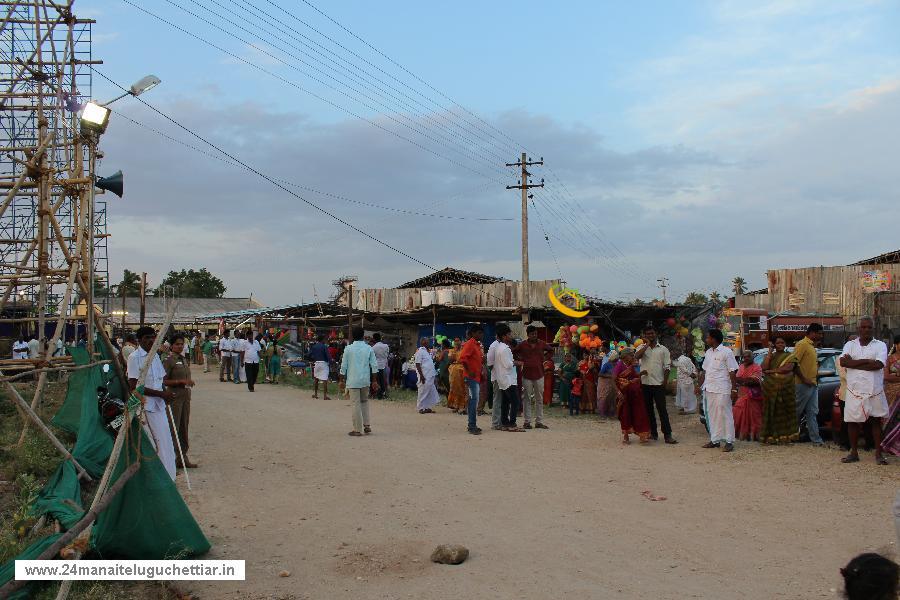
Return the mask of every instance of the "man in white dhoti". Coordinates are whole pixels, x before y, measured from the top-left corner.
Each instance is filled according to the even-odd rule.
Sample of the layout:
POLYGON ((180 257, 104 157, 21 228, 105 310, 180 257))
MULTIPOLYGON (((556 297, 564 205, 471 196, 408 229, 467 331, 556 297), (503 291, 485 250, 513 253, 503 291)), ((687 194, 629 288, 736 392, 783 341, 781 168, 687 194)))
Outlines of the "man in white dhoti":
POLYGON ((865 422, 870 421, 875 449, 875 464, 884 465, 888 464, 882 453, 881 446, 882 429, 881 418, 888 415, 889 407, 884 389, 884 369, 888 356, 886 343, 874 338, 874 323, 870 317, 863 317, 858 324, 858 338, 847 342, 844 347, 839 362, 846 370, 846 385, 844 415, 844 420, 847 424, 850 441, 850 453, 841 460, 845 463, 859 462, 858 439, 860 430, 865 422))
MULTIPOLYGON (((165 370, 158 355, 154 355, 145 379, 143 395, 144 407, 144 427, 163 465, 173 481, 176 475, 176 458, 166 410, 166 402, 175 398, 173 391, 163 391, 163 380, 165 376, 165 370)), ((140 346, 129 355, 127 366, 127 376, 131 390, 136 388, 141 369, 147 356, 153 345, 156 331, 149 327, 140 327, 136 333, 140 346)))
POLYGON ((705 392, 705 413, 711 440, 702 448, 718 448, 724 441, 724 452, 731 452, 734 448, 733 444, 735 436, 731 397, 736 385, 735 379, 738 365, 732 350, 722 345, 724 337, 720 329, 710 329, 707 335, 706 342, 709 347, 705 354, 700 377, 703 391, 705 392))
POLYGON ((432 408, 440 402, 440 398, 435 383, 436 372, 434 362, 429 351, 429 342, 428 338, 422 338, 419 347, 414 356, 415 363, 418 374, 417 389, 417 409, 420 414, 430 413, 434 412, 432 408))
POLYGON ((683 354, 672 363, 677 369, 676 384, 676 396, 675 405, 679 410, 679 414, 693 414, 697 408, 697 400, 695 390, 697 375, 697 369, 692 359, 687 354, 683 354))

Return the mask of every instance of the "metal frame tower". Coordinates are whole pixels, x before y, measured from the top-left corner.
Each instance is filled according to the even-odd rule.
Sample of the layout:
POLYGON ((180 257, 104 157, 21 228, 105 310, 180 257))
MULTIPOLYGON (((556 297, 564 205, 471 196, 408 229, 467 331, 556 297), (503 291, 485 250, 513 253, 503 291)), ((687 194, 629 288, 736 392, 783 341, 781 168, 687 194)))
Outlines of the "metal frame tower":
POLYGON ((65 334, 64 322, 78 319, 73 308, 82 299, 92 306, 94 287, 108 286, 106 212, 105 201, 92 198, 93 176, 92 152, 96 158, 96 137, 82 135, 77 114, 81 103, 91 98, 91 65, 101 63, 92 58, 91 37, 92 19, 79 19, 72 13, 73 0, 0 0, 0 178, 0 321, 10 323, 21 332, 37 332, 38 337, 57 338, 65 334), (47 329, 56 320, 57 330, 47 329))

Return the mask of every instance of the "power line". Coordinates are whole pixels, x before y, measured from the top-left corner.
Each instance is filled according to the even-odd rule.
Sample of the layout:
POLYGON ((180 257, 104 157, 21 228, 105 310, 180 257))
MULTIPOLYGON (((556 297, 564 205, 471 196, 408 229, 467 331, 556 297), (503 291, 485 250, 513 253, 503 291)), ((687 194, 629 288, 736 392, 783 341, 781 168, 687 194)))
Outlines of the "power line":
POLYGON ((296 88, 333 107, 413 145, 418 148, 444 160, 496 182, 501 181, 478 170, 440 153, 424 145, 334 102, 308 89, 242 57, 210 41, 199 35, 189 31, 178 25, 150 11, 129 0, 122 0, 126 3, 193 38, 247 65, 281 81, 286 84, 296 88))
MULTIPOLYGON (((502 217, 472 217, 431 213, 398 208, 349 198, 341 195, 323 191, 307 186, 296 183, 286 179, 273 177, 274 180, 288 186, 346 202, 387 211, 405 214, 451 220, 460 220, 490 222, 512 222, 514 218, 502 217)), ((116 112, 117 115, 134 125, 145 129, 155 134, 206 156, 220 161, 230 166, 243 166, 228 159, 211 153, 167 134, 136 120, 121 112, 116 112)))

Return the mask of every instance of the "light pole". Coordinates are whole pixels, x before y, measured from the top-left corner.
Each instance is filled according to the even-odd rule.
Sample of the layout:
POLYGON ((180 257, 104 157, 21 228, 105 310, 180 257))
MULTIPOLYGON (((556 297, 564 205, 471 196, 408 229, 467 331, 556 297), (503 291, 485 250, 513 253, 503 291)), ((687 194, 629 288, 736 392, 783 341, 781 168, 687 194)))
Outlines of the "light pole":
MULTIPOLYGON (((87 103, 82 110, 81 131, 89 150, 89 191, 88 214, 89 221, 87 245, 88 279, 86 303, 87 307, 87 344, 89 353, 94 354, 94 278, 95 273, 94 256, 95 230, 95 194, 97 179, 96 172, 97 146, 101 135, 106 131, 111 112, 107 107, 116 101, 129 95, 136 97, 157 86, 162 81, 154 75, 147 75, 133 84, 125 93, 103 104, 99 104, 92 101, 87 103)), ((119 177, 118 190, 117 194, 121 196, 121 177, 119 177)))

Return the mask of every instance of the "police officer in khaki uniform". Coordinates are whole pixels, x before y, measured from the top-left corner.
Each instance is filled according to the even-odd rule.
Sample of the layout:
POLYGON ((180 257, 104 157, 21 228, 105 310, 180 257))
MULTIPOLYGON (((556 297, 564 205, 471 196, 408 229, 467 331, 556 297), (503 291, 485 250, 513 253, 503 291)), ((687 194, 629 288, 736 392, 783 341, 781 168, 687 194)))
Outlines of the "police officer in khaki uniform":
POLYGON ((168 402, 172 412, 175 429, 170 428, 173 442, 177 451, 179 442, 181 449, 181 455, 176 455, 176 467, 181 468, 197 468, 197 464, 191 462, 188 457, 189 443, 189 431, 191 388, 195 385, 191 377, 190 360, 182 354, 185 343, 185 336, 177 333, 173 338, 171 344, 171 353, 163 362, 165 376, 163 382, 167 390, 172 391, 175 397, 168 402), (180 462, 183 455, 184 463, 180 462))

